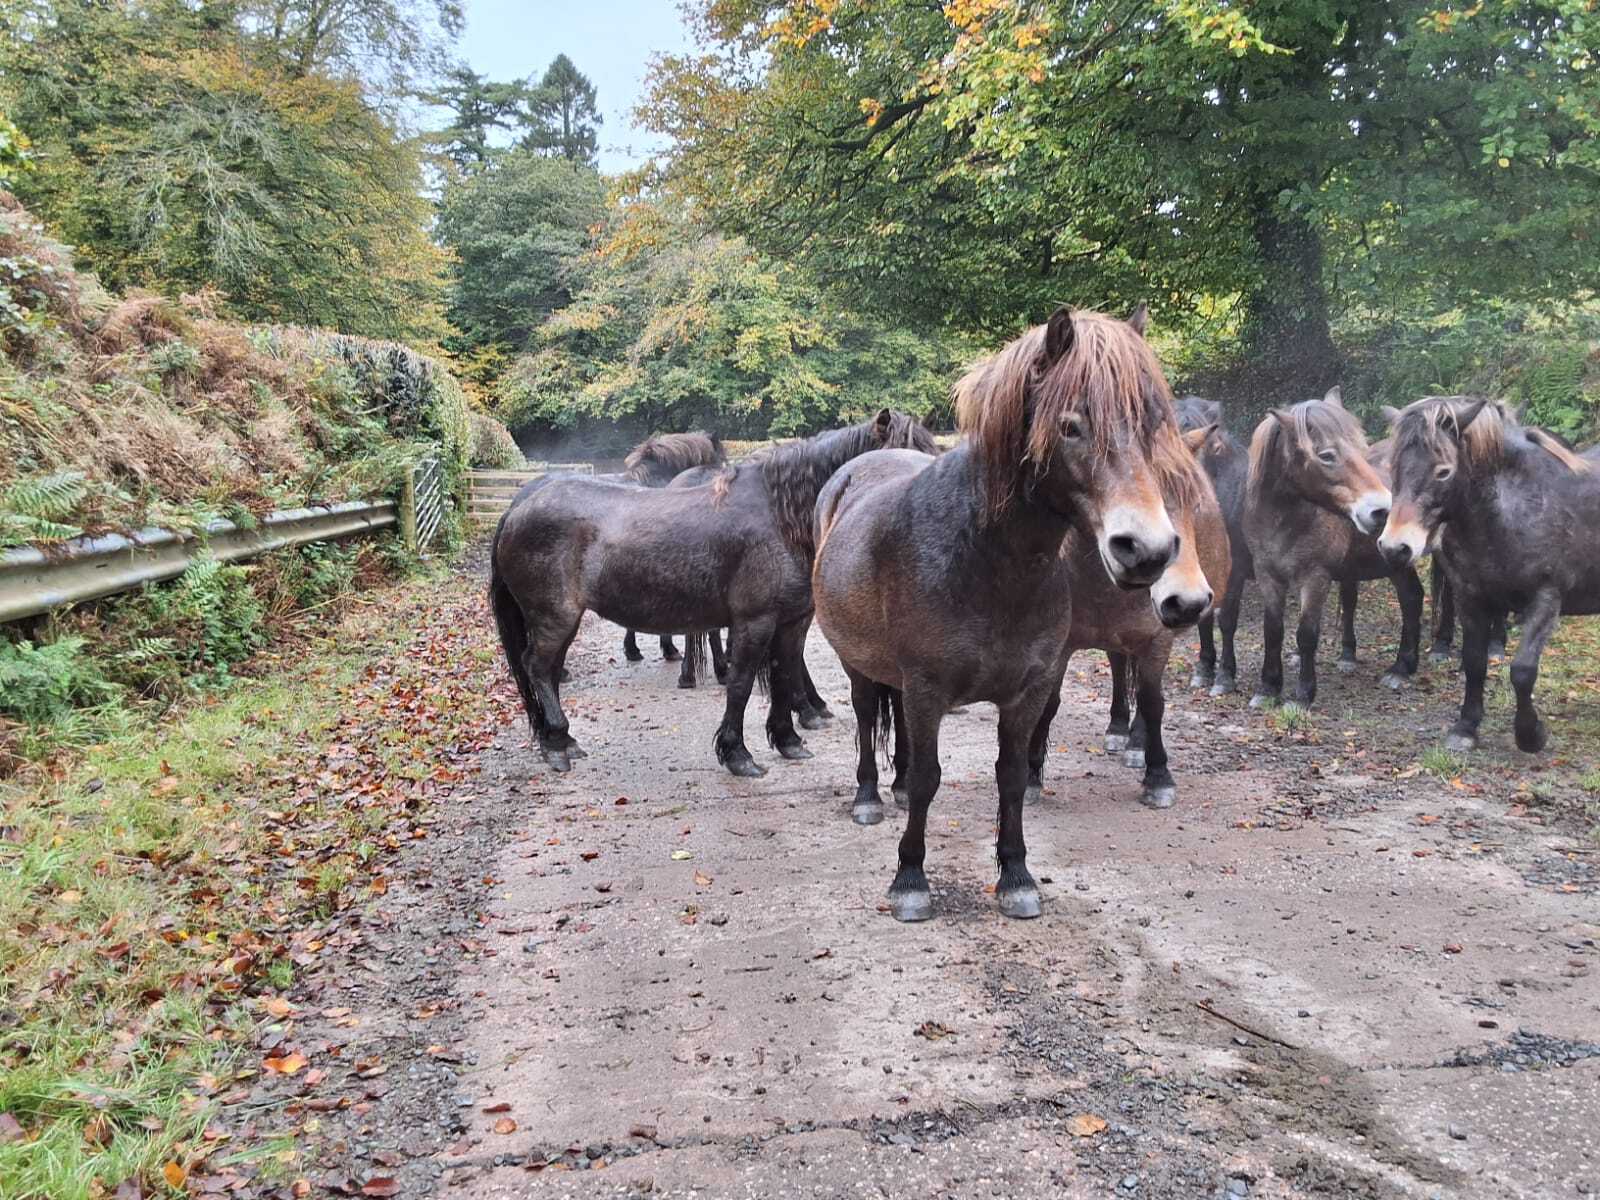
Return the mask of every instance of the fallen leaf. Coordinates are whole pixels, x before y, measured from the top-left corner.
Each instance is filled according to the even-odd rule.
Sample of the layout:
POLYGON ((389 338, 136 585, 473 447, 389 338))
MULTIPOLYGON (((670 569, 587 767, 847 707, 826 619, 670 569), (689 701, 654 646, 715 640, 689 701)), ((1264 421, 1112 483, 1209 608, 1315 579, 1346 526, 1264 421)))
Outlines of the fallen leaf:
POLYGON ((710 886, 713 882, 714 878, 697 869, 694 873, 694 883, 698 886, 703 887, 710 886))
POLYGON ((1067 1122, 1067 1129, 1073 1136, 1081 1138, 1091 1137, 1104 1131, 1108 1126, 1107 1121, 1097 1115, 1090 1113, 1080 1113, 1070 1118, 1067 1122))
POLYGON ((372 1197, 394 1197, 399 1194, 400 1186, 397 1180, 392 1177, 381 1177, 374 1177, 363 1184, 360 1190, 362 1195, 372 1197))
POLYGON ((580 852, 580 857, 584 862, 593 861, 599 857, 599 852, 591 850, 580 852))
POLYGON ((1413 857, 1422 858, 1430 856, 1433 852, 1431 849, 1416 849, 1411 852, 1413 857))
POLYGON ((23 1127, 16 1117, 7 1112, 0 1112, 0 1145, 21 1138, 24 1134, 23 1127))
POLYGON ((518 1128, 518 1124, 513 1118, 507 1117, 502 1117, 494 1123, 493 1129, 494 1133, 501 1135, 508 1135, 514 1133, 518 1128))
POLYGON ((175 1190, 183 1188, 188 1174, 185 1168, 176 1161, 169 1161, 162 1167, 162 1175, 169 1186, 175 1190))
POLYGON ((292 1076, 305 1068, 308 1064, 307 1058, 299 1052, 293 1052, 287 1055, 278 1057, 269 1057, 263 1060, 263 1067, 269 1071, 279 1074, 292 1076))
POLYGON ((1443 948, 1444 952, 1450 954, 1460 954, 1463 950, 1463 946, 1458 943, 1446 943, 1443 948))
POLYGON ((487 1114, 494 1114, 505 1113, 511 1111, 512 1105, 508 1102, 502 1101, 483 1107, 481 1111, 487 1114))
POLYGON ((265 1011, 270 1015, 277 1018, 285 1018, 294 1014, 295 1010, 292 1004, 283 998, 274 996, 267 999, 264 1005, 265 1011))
POLYGON ((646 1124, 636 1124, 630 1128, 628 1136, 645 1140, 654 1140, 657 1134, 657 1126, 646 1124))
POLYGON ((923 1023, 915 1029, 914 1034, 931 1041, 941 1040, 954 1035, 955 1031, 942 1023, 930 1020, 923 1023))
POLYGON ((672 860, 679 861, 686 861, 693 858, 693 852, 686 850, 681 849, 672 851, 670 856, 672 860))

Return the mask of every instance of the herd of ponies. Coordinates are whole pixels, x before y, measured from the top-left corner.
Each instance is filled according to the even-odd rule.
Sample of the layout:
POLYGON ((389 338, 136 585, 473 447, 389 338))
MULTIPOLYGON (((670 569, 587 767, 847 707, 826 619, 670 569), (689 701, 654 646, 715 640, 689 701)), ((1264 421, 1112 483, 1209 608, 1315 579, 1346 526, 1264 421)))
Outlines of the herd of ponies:
POLYGON ((764 774, 744 741, 744 710, 758 678, 768 690, 767 741, 786 760, 810 757, 795 725, 815 729, 833 717, 808 675, 802 651, 814 619, 838 655, 850 683, 860 751, 851 814, 860 825, 882 821, 879 751, 893 763, 892 795, 909 810, 889 899, 897 919, 919 921, 934 913, 924 866, 926 817, 940 782, 939 735, 944 714, 978 700, 998 708, 998 908, 1009 917, 1037 916, 1040 896, 1026 865, 1023 805, 1037 799, 1064 672, 1074 650, 1107 651, 1115 683, 1106 746, 1143 771, 1143 802, 1164 809, 1178 794, 1162 739, 1163 681, 1176 632, 1199 624, 1200 654, 1192 684, 1222 695, 1238 686, 1234 639, 1245 581, 1254 580, 1263 602, 1263 657, 1254 705, 1283 697, 1285 603, 1298 596, 1296 703, 1314 702, 1323 606, 1336 583, 1343 603, 1341 669, 1355 664, 1355 593, 1362 580, 1391 579, 1403 613, 1399 652, 1384 681, 1396 687, 1419 668, 1424 596, 1417 563, 1433 555, 1436 656, 1447 656, 1459 620, 1465 695, 1446 745, 1460 751, 1477 745, 1488 659, 1504 649, 1507 614, 1518 614, 1522 631, 1511 666, 1517 747, 1541 751, 1548 736, 1532 700, 1541 653, 1561 614, 1593 614, 1600 599, 1600 497, 1595 450, 1580 454, 1488 398, 1434 395, 1388 413, 1392 436, 1371 446, 1337 390, 1269 413, 1244 447, 1224 427, 1218 402, 1174 397, 1146 337, 1144 306, 1127 319, 1063 308, 972 369, 955 387, 960 444, 940 455, 931 434, 910 416, 887 408, 866 422, 776 447, 729 467, 720 439, 705 433, 657 435, 635 449, 619 477, 547 476, 526 486, 498 524, 491 552, 490 599, 505 653, 543 758, 558 772, 582 755, 560 704, 566 655, 587 610, 629 629, 626 653, 637 658, 634 631, 687 638, 680 686, 694 686, 708 634, 726 705, 713 742, 718 761, 738 777, 764 774))

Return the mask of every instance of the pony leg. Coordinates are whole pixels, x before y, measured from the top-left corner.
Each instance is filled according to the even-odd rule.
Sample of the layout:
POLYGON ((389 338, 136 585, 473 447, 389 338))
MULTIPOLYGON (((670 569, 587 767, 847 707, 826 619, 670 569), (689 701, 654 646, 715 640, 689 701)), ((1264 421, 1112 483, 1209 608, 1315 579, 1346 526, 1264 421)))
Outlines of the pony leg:
MULTIPOLYGON (((692 647, 696 638, 703 638, 704 634, 685 634, 685 651, 682 656, 679 677, 677 686, 681 689, 694 689, 697 685, 697 661, 703 655, 703 646, 700 654, 695 653, 692 647)), ((664 643, 670 644, 670 638, 663 638, 664 643)))
MULTIPOLYGON (((1027 868, 1023 820, 1024 797, 1028 775, 1028 755, 1030 743, 1050 694, 1036 690, 1000 713, 998 733, 999 743, 995 771, 999 797, 996 851, 1000 869, 996 890, 998 907, 1003 915, 1019 919, 1036 918, 1042 911, 1036 883, 1027 868)), ((1059 690, 1060 678, 1054 677, 1055 690, 1059 690)))
POLYGON ((1028 778, 1024 796, 1024 805, 1032 805, 1042 801, 1042 770, 1047 757, 1050 727, 1060 707, 1059 689, 1047 701, 1030 739, 1028 751, 1028 778))
POLYGON ((1282 649, 1284 629, 1283 615, 1286 589, 1283 580, 1262 573, 1257 579, 1262 595, 1263 619, 1263 655, 1260 684, 1250 703, 1252 708, 1266 707, 1277 703, 1281 696, 1283 679, 1282 649))
POLYGON ((1425 598, 1423 585, 1416 571, 1408 567, 1392 576, 1402 614, 1402 626, 1399 646, 1395 663, 1383 678, 1384 685, 1398 691, 1417 671, 1420 654, 1421 628, 1425 598))
POLYGON ((769 617, 734 626, 730 630, 731 657, 729 682, 726 689, 725 712, 714 741, 717 760, 734 775, 747 778, 759 778, 767 772, 753 760, 745 743, 743 731, 745 711, 758 672, 764 672, 769 664, 770 647, 775 630, 775 622, 769 617))
POLYGON ((1431 567, 1430 584, 1434 617, 1430 657, 1436 664, 1450 660, 1456 621, 1454 591, 1435 554, 1431 567))
POLYGON ((1217 656, 1214 636, 1215 620, 1214 615, 1207 615, 1198 622, 1199 648, 1198 662, 1189 682, 1190 689, 1206 689, 1211 687, 1215 681, 1217 656))
POLYGON ((643 656, 637 645, 635 631, 629 628, 625 633, 623 648, 625 659, 631 662, 642 661, 643 656))
POLYGON ((1544 647, 1558 625, 1561 603, 1559 591, 1547 588, 1537 593, 1524 611, 1522 636, 1510 669, 1511 682, 1516 694, 1517 708, 1514 723, 1516 743, 1520 750, 1531 753, 1543 750, 1548 743, 1548 729, 1539 717, 1533 702, 1533 689, 1537 680, 1540 660, 1544 647))
POLYGON ((1460 619, 1462 635, 1462 662, 1464 677, 1463 701, 1457 720, 1447 735, 1445 745, 1452 751, 1469 751, 1476 748, 1484 707, 1484 686, 1487 673, 1488 613, 1477 604, 1469 601, 1460 605, 1460 619))
POLYGON ((571 736, 568 722, 560 705, 559 685, 566 653, 576 635, 581 615, 567 623, 557 614, 545 614, 542 621, 529 623, 528 644, 522 655, 522 664, 536 702, 532 721, 542 755, 553 770, 562 773, 570 771, 572 757, 583 757, 584 753, 571 736))
POLYGON ((720 629, 712 629, 708 635, 715 678, 718 684, 726 684, 728 675, 728 662, 720 629))
POLYGON ((1177 793, 1175 782, 1168 767, 1168 758, 1163 739, 1164 700, 1163 679, 1170 648, 1170 638, 1166 649, 1152 648, 1136 662, 1138 712, 1144 735, 1142 762, 1126 764, 1144 766, 1141 803, 1160 810, 1174 805, 1177 793))
POLYGON ((909 749, 908 789, 910 802, 907 824, 898 848, 898 869, 887 895, 895 918, 903 922, 928 920, 933 914, 930 889, 924 872, 926 823, 928 811, 941 779, 939 759, 939 727, 943 717, 936 701, 915 692, 904 694, 902 708, 909 749))
POLYGON ((850 681, 852 704, 857 724, 858 753, 857 788, 851 807, 851 819, 858 825, 878 824, 883 820, 884 808, 878 789, 879 776, 877 754, 884 723, 890 720, 887 691, 871 680, 847 667, 846 671, 850 681))
POLYGON ((1331 581, 1326 576, 1318 574, 1313 576, 1302 585, 1300 622, 1297 628, 1297 646, 1300 654, 1299 675, 1296 695, 1298 703, 1308 707, 1314 703, 1317 689, 1316 659, 1324 607, 1331 581))
POLYGON ((670 635, 661 635, 660 640, 661 651, 663 660, 670 662, 679 660, 679 652, 670 635))
POLYGON ((1499 612, 1490 620, 1489 633, 1488 656, 1492 659, 1506 657, 1509 638, 1508 621, 1508 614, 1504 612, 1499 612))
POLYGON ((796 731, 791 714, 802 698, 800 655, 807 623, 796 622, 777 631, 772 642, 769 708, 766 724, 768 742, 784 759, 797 761, 812 758, 811 754, 796 731))
POLYGON ((817 688, 802 653, 800 660, 800 668, 804 690, 812 708, 822 722, 826 723, 836 718, 817 688))
POLYGON ((1126 749, 1130 729, 1128 687, 1128 660, 1126 655, 1110 652, 1108 658, 1111 670, 1113 688, 1109 720, 1102 745, 1107 753, 1119 753, 1126 749))
POLYGON ((1242 601, 1245 579, 1239 563, 1235 559, 1229 581, 1217 620, 1222 639, 1221 660, 1215 681, 1210 690, 1211 696, 1220 696, 1237 692, 1237 666, 1235 648, 1235 637, 1242 601))
POLYGON ((804 649, 813 618, 807 616, 801 624, 795 655, 799 688, 796 709, 800 726, 808 730, 819 729, 835 718, 816 688, 805 660, 804 649))
POLYGON ((889 688, 889 700, 894 734, 893 747, 893 764, 895 772, 891 787, 892 794, 898 807, 909 807, 908 775, 910 756, 903 698, 903 693, 899 689, 889 688))
POLYGON ((1357 649, 1355 623, 1357 605, 1359 597, 1359 582, 1355 580, 1341 580, 1340 586, 1341 630, 1341 654, 1337 666, 1341 673, 1353 673, 1357 667, 1357 649))

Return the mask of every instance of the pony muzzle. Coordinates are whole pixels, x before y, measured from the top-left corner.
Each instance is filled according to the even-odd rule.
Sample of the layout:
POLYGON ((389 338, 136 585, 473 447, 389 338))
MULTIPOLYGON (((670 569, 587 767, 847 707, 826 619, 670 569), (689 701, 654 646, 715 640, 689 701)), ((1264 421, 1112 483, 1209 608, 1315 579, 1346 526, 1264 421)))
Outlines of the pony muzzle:
POLYGON ((1151 601, 1157 618, 1166 629, 1177 630, 1193 626, 1211 611, 1214 597, 1213 591, 1203 577, 1198 580, 1170 580, 1175 572, 1168 571, 1151 588, 1151 601))
POLYGON ((1353 522, 1362 533, 1369 536, 1374 535, 1384 528, 1389 516, 1392 498, 1388 489, 1378 489, 1364 493, 1350 506, 1349 514, 1353 522))
POLYGON ((1428 554, 1430 538, 1428 532, 1416 518, 1396 519, 1396 515, 1392 513, 1376 543, 1387 564, 1397 570, 1410 565, 1428 554))
POLYGON ((1179 537, 1162 506, 1153 514, 1126 508, 1114 509, 1107 515, 1099 546, 1102 561, 1112 581, 1124 589, 1135 590, 1154 586, 1177 556, 1181 545, 1179 537))

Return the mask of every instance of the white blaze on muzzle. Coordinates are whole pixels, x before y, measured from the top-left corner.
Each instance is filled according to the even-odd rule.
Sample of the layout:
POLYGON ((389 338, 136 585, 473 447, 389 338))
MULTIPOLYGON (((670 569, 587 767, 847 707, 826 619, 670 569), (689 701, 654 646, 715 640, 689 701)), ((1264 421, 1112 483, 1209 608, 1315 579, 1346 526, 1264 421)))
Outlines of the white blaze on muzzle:
POLYGON ((1363 494, 1350 506, 1349 515, 1356 526, 1363 534, 1372 535, 1380 531, 1388 519, 1392 497, 1388 489, 1376 489, 1363 494))
POLYGON ((1379 551, 1391 558, 1403 549, 1409 552, 1409 560, 1414 561, 1425 556, 1431 549, 1429 533, 1420 522, 1414 518, 1398 519, 1392 514, 1378 540, 1379 551))
POLYGON ((1102 561, 1112 581, 1120 586, 1133 588, 1151 586, 1176 558, 1179 547, 1178 536, 1163 504, 1157 504, 1147 508, 1120 503, 1105 512, 1098 547, 1102 561))

